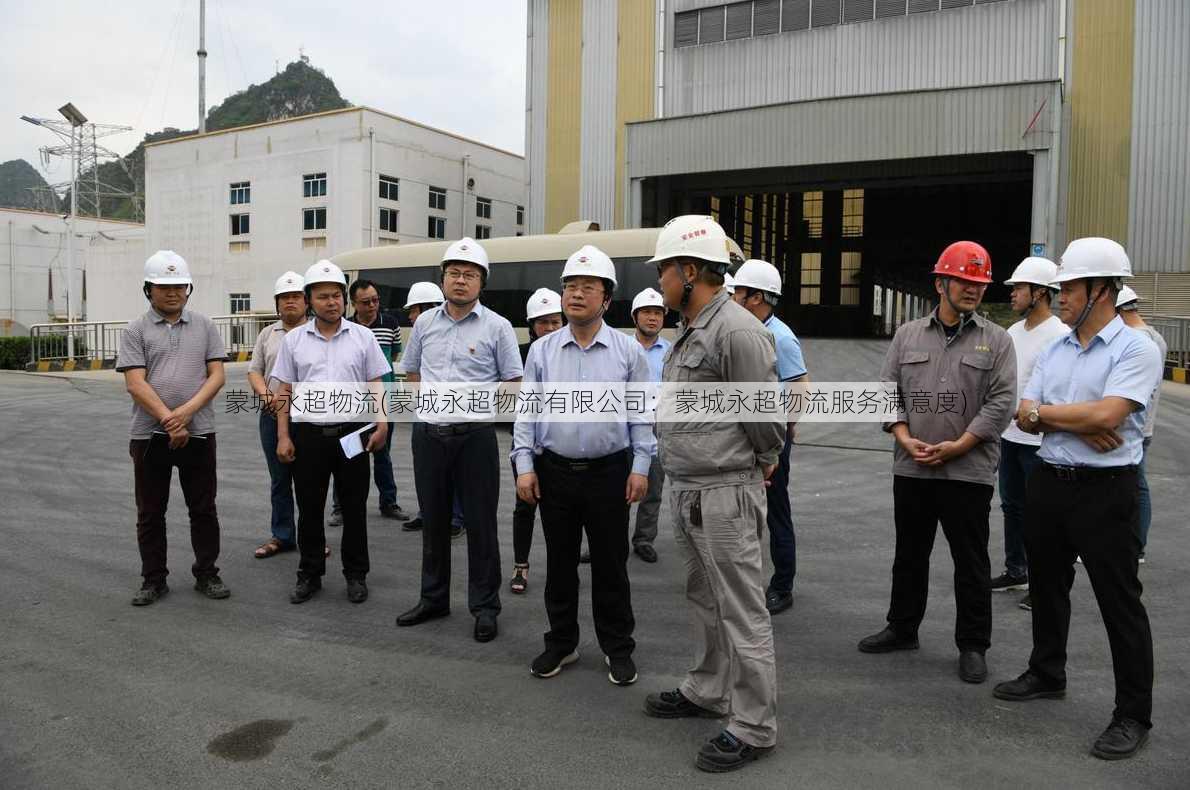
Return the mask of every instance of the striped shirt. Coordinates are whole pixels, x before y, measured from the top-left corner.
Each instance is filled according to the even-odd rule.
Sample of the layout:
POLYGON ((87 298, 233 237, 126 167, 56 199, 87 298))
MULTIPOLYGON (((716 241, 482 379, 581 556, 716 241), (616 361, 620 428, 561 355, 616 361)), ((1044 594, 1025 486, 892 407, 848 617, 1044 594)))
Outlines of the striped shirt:
MULTIPOLYGON (((132 321, 122 335, 116 370, 121 372, 138 368, 146 369, 146 380, 167 408, 173 409, 190 401, 208 379, 206 366, 209 361, 226 361, 226 348, 213 321, 205 315, 184 309, 178 321, 172 324, 151 308, 142 316, 132 321)), ((134 400, 132 406, 131 439, 149 439, 152 433, 164 431, 160 423, 134 400)), ((200 436, 215 432, 213 405, 209 401, 195 413, 188 428, 191 435, 200 436)))
MULTIPOLYGON (((365 325, 361 323, 356 315, 348 320, 370 329, 380 346, 382 352, 390 364, 401 352, 400 327, 395 317, 390 314, 379 312, 376 320, 370 325, 365 325)), ((382 378, 386 382, 394 381, 394 375, 391 371, 382 378)))

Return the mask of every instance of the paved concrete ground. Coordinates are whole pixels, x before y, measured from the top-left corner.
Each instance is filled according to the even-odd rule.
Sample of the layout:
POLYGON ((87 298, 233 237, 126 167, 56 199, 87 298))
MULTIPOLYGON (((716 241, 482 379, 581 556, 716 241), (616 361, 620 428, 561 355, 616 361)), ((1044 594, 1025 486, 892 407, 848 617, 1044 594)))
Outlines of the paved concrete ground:
MULTIPOLYGON (((939 536, 921 651, 883 656, 860 655, 854 643, 883 624, 893 544, 889 442, 873 425, 804 426, 795 452, 792 488, 800 554, 795 608, 775 619, 780 687, 780 748, 771 758, 729 778, 704 775, 692 768, 695 750, 716 728, 712 721, 652 721, 640 712, 646 692, 675 687, 691 657, 691 632, 682 594, 682 571, 666 516, 655 567, 631 559, 641 681, 626 689, 608 684, 584 599, 582 661, 551 681, 536 680, 527 671, 546 623, 541 598, 544 548, 538 532, 528 597, 505 596, 498 640, 475 644, 463 599, 465 550, 455 545, 454 616, 414 629, 395 629, 392 618, 417 598, 420 538, 371 515, 372 598, 360 607, 346 602, 341 577, 331 574, 322 596, 299 608, 286 602, 297 562, 293 554, 257 562, 250 551, 267 536, 266 475, 252 417, 219 415, 222 575, 234 592, 229 601, 207 601, 190 589, 188 544, 180 490, 171 513, 173 593, 147 610, 127 604, 139 581, 126 433, 128 400, 115 376, 101 373, 58 377, 0 374, 0 496, 5 544, 0 567, 0 786, 11 788, 309 787, 847 787, 1190 787, 1190 691, 1184 662, 1190 646, 1185 503, 1190 441, 1190 389, 1166 383, 1158 436, 1150 462, 1156 516, 1143 580, 1157 648, 1156 728, 1147 751, 1132 761, 1109 765, 1088 756, 1087 747, 1111 716, 1113 682, 1106 638, 1084 574, 1075 583, 1068 700, 1012 705, 993 700, 990 685, 969 686, 956 678, 950 560, 939 536)), ((1030 646, 1029 617, 1010 594, 994 598, 995 629, 989 661, 993 682, 1022 672, 1030 646)), ((818 381, 873 376, 884 348, 880 342, 808 341, 807 357, 818 381)), ((407 427, 393 444, 402 504, 413 508, 407 427)), ((511 565, 512 481, 505 481, 500 517, 505 565, 511 565)), ((1001 516, 992 506, 992 561, 1002 558, 1001 516)), ((229 387, 243 387, 243 366, 231 366, 229 387)))

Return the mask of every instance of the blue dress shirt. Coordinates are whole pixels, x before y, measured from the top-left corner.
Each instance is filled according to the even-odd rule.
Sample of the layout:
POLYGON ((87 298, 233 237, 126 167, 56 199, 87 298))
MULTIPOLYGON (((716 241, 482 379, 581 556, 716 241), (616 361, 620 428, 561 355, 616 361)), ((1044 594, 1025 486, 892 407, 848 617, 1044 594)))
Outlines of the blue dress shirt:
POLYGON ((807 374, 800 342, 792 330, 780 319, 773 313, 763 324, 771 331, 775 339, 778 377, 780 381, 788 381, 798 378, 807 374))

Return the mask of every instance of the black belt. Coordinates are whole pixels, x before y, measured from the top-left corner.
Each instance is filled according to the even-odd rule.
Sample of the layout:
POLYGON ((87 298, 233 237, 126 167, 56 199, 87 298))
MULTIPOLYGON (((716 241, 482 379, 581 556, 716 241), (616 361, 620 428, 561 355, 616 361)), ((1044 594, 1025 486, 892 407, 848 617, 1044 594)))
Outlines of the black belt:
POLYGON ((587 459, 571 459, 546 449, 542 451, 541 458, 554 465, 573 472, 580 472, 599 469, 619 462, 623 462, 630 451, 626 449, 602 457, 587 459))
POLYGON ((1071 466, 1059 465, 1043 462, 1045 467, 1058 479, 1068 481, 1076 481, 1099 480, 1107 478, 1113 478, 1138 473, 1138 465, 1127 465, 1108 467, 1071 466))
POLYGON ((427 422, 423 424, 428 434, 436 436, 443 436, 460 435, 487 428, 493 428, 495 423, 489 422, 473 422, 441 424, 429 423, 427 422))
POLYGON ((361 427, 361 423, 318 423, 302 422, 300 423, 293 423, 294 427, 300 427, 305 430, 315 433, 324 437, 341 437, 361 427))

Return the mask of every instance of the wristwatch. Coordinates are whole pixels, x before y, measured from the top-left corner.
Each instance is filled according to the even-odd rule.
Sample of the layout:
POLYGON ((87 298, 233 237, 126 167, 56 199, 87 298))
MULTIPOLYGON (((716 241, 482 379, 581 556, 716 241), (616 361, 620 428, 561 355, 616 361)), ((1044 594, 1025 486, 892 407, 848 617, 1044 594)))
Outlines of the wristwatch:
POLYGON ((1039 411, 1040 403, 1031 408, 1027 415, 1027 419, 1031 426, 1037 425, 1040 421, 1040 416, 1039 411))

